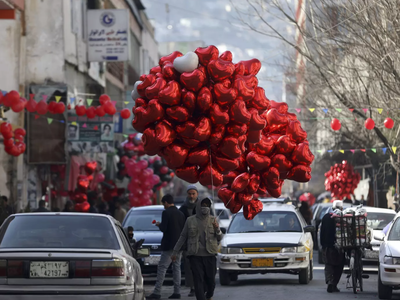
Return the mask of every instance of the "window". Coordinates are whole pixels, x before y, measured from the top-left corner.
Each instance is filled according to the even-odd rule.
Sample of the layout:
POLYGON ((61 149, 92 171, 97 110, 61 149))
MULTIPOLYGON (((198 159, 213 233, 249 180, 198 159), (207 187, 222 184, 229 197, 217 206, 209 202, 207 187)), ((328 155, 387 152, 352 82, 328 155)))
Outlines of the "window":
POLYGON ((394 224, 394 226, 393 224, 389 233, 388 240, 396 241, 400 241, 400 222, 399 220, 400 218, 397 218, 394 224))
POLYGON ((119 234, 121 240, 126 253, 131 256, 133 257, 131 246, 129 242, 128 241, 126 234, 125 234, 123 229, 119 226, 117 226, 117 230, 119 234))
POLYGON ((383 230, 389 222, 391 222, 395 216, 395 214, 380 213, 368 212, 367 219, 367 225, 374 230, 383 230))
POLYGON ((124 227, 132 226, 134 229, 134 231, 159 231, 158 227, 153 224, 153 220, 161 222, 161 220, 162 210, 139 210, 135 211, 132 211, 128 216, 125 222, 124 223, 124 227))

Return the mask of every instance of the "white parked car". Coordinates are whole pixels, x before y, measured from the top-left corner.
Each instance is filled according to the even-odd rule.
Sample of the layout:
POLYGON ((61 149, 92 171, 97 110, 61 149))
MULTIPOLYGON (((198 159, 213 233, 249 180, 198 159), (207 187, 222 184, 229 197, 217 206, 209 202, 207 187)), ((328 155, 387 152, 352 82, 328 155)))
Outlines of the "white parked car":
POLYGON ((285 204, 264 204, 263 211, 258 214, 253 220, 245 220, 242 210, 234 216, 227 232, 221 242, 221 249, 218 255, 219 275, 221 285, 227 285, 232 281, 236 281, 239 274, 270 273, 286 273, 300 276, 298 281, 302 284, 308 284, 313 276, 313 270, 312 255, 313 243, 311 233, 315 227, 307 225, 294 206, 285 204))
POLYGON ((380 299, 391 299, 393 289, 397 289, 400 288, 400 217, 399 219, 400 214, 398 213, 388 231, 386 236, 380 232, 375 232, 374 238, 382 241, 379 252, 379 263, 378 286, 378 295, 380 299))
POLYGON ((216 215, 218 218, 219 224, 221 228, 229 229, 228 228, 229 226, 232 218, 232 214, 231 214, 230 210, 225 207, 224 203, 213 203, 216 215))

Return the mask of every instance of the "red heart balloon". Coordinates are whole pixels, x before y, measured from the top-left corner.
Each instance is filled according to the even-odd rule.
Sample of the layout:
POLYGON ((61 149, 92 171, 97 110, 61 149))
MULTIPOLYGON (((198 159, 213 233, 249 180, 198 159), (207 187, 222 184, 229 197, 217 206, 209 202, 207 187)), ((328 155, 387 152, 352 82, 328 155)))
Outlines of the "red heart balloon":
POLYGON ((269 188, 267 187, 274 189, 278 188, 280 185, 280 174, 277 168, 272 167, 262 174, 262 179, 266 187, 269 188))
POLYGON ((96 116, 96 111, 95 107, 92 106, 87 109, 86 110, 86 115, 88 118, 89 119, 94 119, 96 116))
POLYGON ((259 213, 263 210, 263 204, 261 201, 254 199, 250 201, 243 206, 243 214, 246 220, 251 220, 259 213))
POLYGON ((146 88, 147 88, 154 84, 156 80, 156 76, 152 74, 149 74, 145 76, 143 81, 137 86, 137 91, 141 97, 145 97, 146 88))
POLYGON ((220 55, 220 57, 221 59, 226 61, 230 61, 231 62, 233 58, 233 56, 231 52, 230 51, 226 51, 224 52, 220 55))
MULTIPOLYGON (((231 103, 236 99, 237 95, 237 90, 234 88, 230 88, 226 83, 222 82, 220 83, 216 83, 213 90, 214 96, 216 101, 221 105, 227 105, 231 103)), ((230 83, 230 82, 227 78, 227 81, 225 81, 230 83)))
POLYGON ((189 121, 183 124, 179 125, 176 126, 176 132, 177 132, 179 136, 189 139, 190 139, 194 138, 194 134, 196 127, 196 126, 193 122, 189 121))
MULTIPOLYGON (((138 108, 139 107, 147 107, 147 101, 145 99, 141 98, 137 98, 135 101, 135 105, 132 111, 134 114, 134 109, 138 108)), ((102 106, 98 106, 96 110, 96 114, 101 117, 105 115, 105 112, 103 107, 102 106)))
POLYGON ((236 196, 236 200, 242 204, 242 205, 246 205, 248 203, 252 200, 253 196, 252 194, 247 194, 243 192, 244 193, 238 193, 236 196))
POLYGON ((303 130, 299 121, 290 121, 288 126, 287 128, 286 135, 290 137, 290 139, 297 143, 300 143, 304 141, 307 137, 307 133, 303 130))
POLYGON ((74 193, 73 197, 72 197, 75 202, 78 203, 82 203, 87 201, 87 195, 81 192, 78 192, 74 193))
POLYGON ((206 112, 211 108, 212 102, 212 96, 210 91, 207 87, 203 87, 199 92, 196 100, 197 106, 202 113, 206 112))
POLYGON ((193 165, 197 165, 202 166, 208 163, 209 163, 209 152, 207 148, 203 147, 198 147, 200 148, 193 148, 189 153, 187 158, 186 163, 193 165))
POLYGON ((250 178, 250 181, 248 187, 247 185, 246 193, 252 195, 257 192, 258 189, 260 184, 260 176, 257 174, 252 174, 250 178))
POLYGON ((230 109, 230 120, 233 121, 240 123, 246 124, 250 121, 251 117, 251 113, 247 110, 245 102, 242 100, 236 100, 230 109))
POLYGON ((289 122, 288 118, 283 114, 279 113, 278 110, 277 110, 273 108, 273 109, 268 110, 268 111, 265 115, 269 128, 270 132, 275 132, 283 129, 286 128, 289 122))
POLYGON ((188 155, 189 149, 185 146, 172 143, 163 149, 162 155, 166 161, 169 168, 174 169, 181 167, 184 163, 188 155))
POLYGON ((12 139, 4 139, 3 142, 4 146, 7 147, 12 147, 14 144, 14 140, 12 139))
POLYGON ((235 67, 233 63, 229 61, 223 60, 219 58, 216 59, 211 61, 208 63, 207 68, 209 74, 214 81, 221 81, 230 77, 231 77, 235 70, 235 67))
POLYGON ((250 177, 250 173, 249 175, 248 171, 237 176, 234 180, 231 185, 231 190, 236 193, 239 193, 245 190, 247 187, 249 183, 250 177))
POLYGON ((199 91, 204 84, 206 80, 206 78, 205 74, 198 69, 195 69, 195 70, 189 73, 185 72, 180 75, 180 80, 184 87, 188 90, 195 92, 199 91))
POLYGON ((212 125, 211 124, 211 120, 205 117, 201 117, 194 131, 194 139, 198 140, 199 141, 205 141, 209 139, 210 138, 212 125))
POLYGON ((253 151, 252 151, 247 154, 246 159, 247 162, 251 169, 261 171, 266 169, 270 166, 271 162, 271 160, 268 156, 264 156, 257 153, 253 151))
POLYGON ((93 162, 87 162, 85 165, 85 172, 89 175, 93 174, 97 167, 97 162, 95 161, 91 161, 93 162))
POLYGON ((211 145, 218 145, 222 140, 225 134, 225 132, 226 130, 224 125, 216 125, 212 130, 212 132, 209 141, 211 145))
POLYGON ((182 138, 182 142, 183 141, 185 145, 189 146, 189 148, 192 148, 197 146, 197 145, 201 142, 194 139, 192 139, 182 138))
POLYGON ((150 86, 146 88, 145 92, 145 96, 149 99, 154 99, 158 98, 160 91, 163 90, 167 83, 166 82, 163 78, 157 78, 154 83, 150 86))
POLYGON ((230 136, 231 135, 239 137, 246 134, 247 130, 247 125, 245 124, 230 123, 227 127, 227 132, 230 136))
POLYGON ((82 202, 84 203, 79 203, 75 204, 75 211, 80 212, 88 212, 90 208, 90 204, 87 202, 82 202))
POLYGON ((223 180, 223 184, 228 184, 228 185, 232 184, 233 180, 241 173, 236 170, 234 171, 232 171, 225 175, 224 174, 223 180))
POLYGON ((185 89, 182 89, 182 104, 187 108, 191 115, 192 115, 195 109, 196 105, 196 95, 192 92, 185 89))
POLYGON ((88 177, 89 176, 83 175, 79 175, 78 178, 78 188, 83 191, 86 192, 87 189, 90 183, 88 177))
POLYGON ((176 175, 183 180, 190 183, 194 183, 198 182, 199 178, 199 173, 197 168, 199 167, 195 166, 183 166, 181 167, 176 169, 175 172, 176 175))
POLYGON ((161 120, 164 116, 164 109, 156 99, 152 99, 154 100, 149 101, 147 108, 141 107, 138 108, 134 110, 135 117, 132 122, 132 126, 139 132, 143 132, 146 127, 150 124, 157 121, 161 120))
POLYGON ((155 141, 160 148, 165 147, 169 145, 175 140, 176 136, 176 134, 172 127, 165 122, 161 122, 156 125, 155 130, 155 141))
POLYGON ((278 153, 288 155, 292 153, 296 146, 296 143, 295 143, 291 140, 289 136, 285 135, 283 135, 277 140, 276 145, 276 153, 278 153))
MULTIPOLYGON (((175 81, 171 81, 164 85, 158 94, 159 102, 166 105, 173 106, 180 104, 181 100, 181 91, 179 83, 175 81)), ((148 99, 152 99, 154 98, 150 98, 148 99)))
POLYGON ((223 176, 214 166, 212 167, 208 164, 205 168, 201 168, 200 171, 199 182, 204 186, 212 185, 214 186, 218 186, 222 185, 223 181, 223 176))
POLYGON ((294 163, 300 164, 308 166, 313 162, 314 158, 314 156, 310 150, 308 144, 302 143, 301 143, 297 145, 297 146, 294 150, 291 157, 294 163))
POLYGON ((168 62, 173 63, 176 58, 179 57, 183 56, 183 54, 182 53, 178 51, 175 51, 170 54, 160 58, 159 63, 160 67, 161 66, 166 62, 168 62))
POLYGON ((238 99, 240 99, 245 101, 246 102, 250 101, 254 96, 255 94, 255 92, 253 88, 247 86, 244 80, 240 78, 237 78, 234 82, 234 87, 238 92, 237 100, 238 99))
POLYGON ((218 58, 219 52, 217 48, 215 46, 211 45, 207 47, 200 47, 195 50, 195 52, 199 58, 199 62, 204 66, 207 66, 211 60, 215 60, 218 58))
POLYGON ((221 188, 218 192, 218 198, 223 202, 225 206, 229 205, 230 201, 235 197, 235 193, 228 188, 221 188))
POLYGON ((156 136, 155 130, 151 128, 147 128, 143 133, 142 138, 144 149, 148 155, 155 155, 159 152, 161 147, 160 146, 157 141, 156 136))
POLYGON ((254 91, 255 91, 254 96, 249 102, 249 107, 252 107, 256 109, 261 112, 264 111, 269 108, 270 104, 270 102, 266 96, 265 95, 265 91, 264 89, 260 87, 256 87, 254 91))
POLYGON ((157 73, 161 73, 162 69, 160 65, 158 65, 156 66, 152 68, 151 68, 149 73, 152 74, 156 75, 157 73))
POLYGON ((272 196, 272 197, 277 198, 281 196, 281 186, 280 186, 276 188, 274 188, 266 187, 267 192, 272 196))
POLYGON ((216 155, 215 158, 215 163, 218 168, 221 172, 221 173, 225 174, 238 168, 239 167, 239 163, 237 159, 231 159, 218 155, 216 155))
POLYGON ((229 205, 227 205, 227 208, 230 209, 231 213, 234 214, 238 213, 242 208, 242 206, 243 206, 241 202, 236 199, 236 197, 234 198, 230 201, 229 205))
POLYGON ((287 179, 293 180, 299 182, 308 182, 311 178, 311 168, 307 166, 301 165, 299 165, 292 168, 287 177, 287 179))
POLYGON ((172 62, 165 62, 162 66, 162 72, 161 72, 165 80, 166 79, 168 81, 175 81, 179 80, 180 74, 175 69, 172 62))
POLYGON ((276 154, 272 157, 271 162, 271 166, 275 168, 279 171, 280 175, 280 179, 285 179, 286 177, 287 172, 292 168, 293 164, 282 154, 276 154))
POLYGON ((257 75, 257 74, 261 68, 261 63, 258 59, 254 58, 253 59, 244 61, 241 61, 237 64, 242 64, 244 67, 244 75, 257 75))
POLYGON ((233 136, 226 136, 222 141, 220 147, 220 152, 222 153, 226 156, 232 159, 234 159, 239 158, 242 153, 241 149, 239 147, 239 142, 237 138, 233 136))
POLYGON ((234 79, 236 79, 235 80, 239 78, 244 80, 247 86, 253 89, 257 87, 258 85, 258 80, 256 76, 252 75, 243 75, 237 74, 234 79))
POLYGON ((260 130, 258 131, 248 131, 247 136, 247 142, 250 143, 254 144, 258 143, 261 139, 261 137, 262 131, 260 130))
POLYGON ((166 110, 166 114, 173 120, 177 122, 184 122, 188 120, 189 118, 189 112, 185 107, 179 106, 173 106, 175 107, 167 108, 166 110))
POLYGON ((251 117, 249 125, 249 130, 253 131, 257 131, 262 130, 266 127, 266 120, 260 116, 258 111, 255 109, 250 109, 249 112, 251 113, 251 117))
POLYGON ((272 137, 268 136, 269 137, 262 135, 260 142, 255 146, 256 150, 257 153, 261 155, 267 156, 272 153, 275 147, 276 142, 272 137))
POLYGON ((213 124, 225 125, 229 123, 229 117, 228 110, 222 110, 220 106, 218 104, 214 103, 211 107, 210 112, 210 117, 213 124))
POLYGON ((282 114, 286 114, 288 111, 288 104, 284 102, 277 102, 273 100, 270 100, 270 108, 275 108, 278 112, 282 114))

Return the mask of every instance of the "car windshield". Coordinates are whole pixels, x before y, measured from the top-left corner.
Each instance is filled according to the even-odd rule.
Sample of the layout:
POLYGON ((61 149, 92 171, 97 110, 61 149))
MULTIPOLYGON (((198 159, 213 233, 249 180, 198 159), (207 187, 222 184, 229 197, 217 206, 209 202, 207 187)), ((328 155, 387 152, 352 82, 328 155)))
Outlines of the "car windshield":
POLYGON ((129 214, 127 218, 124 222, 124 227, 132 226, 135 232, 136 231, 159 231, 159 228, 153 224, 153 221, 156 221, 161 222, 161 218, 162 212, 164 210, 134 210, 129 213, 129 214))
POLYGON ((236 233, 259 232, 302 232, 302 229, 299 220, 297 216, 294 212, 278 211, 263 211, 256 215, 253 220, 246 220, 243 215, 243 213, 238 213, 234 218, 229 228, 228 233, 236 233))
POLYGON ((367 226, 375 230, 383 230, 389 222, 391 222, 395 216, 395 214, 381 213, 372 212, 368 212, 367 215, 367 226))
POLYGON ((62 215, 50 215, 46 216, 40 215, 26 215, 22 216, 17 216, 11 219, 1 230, 1 235, 0 248, 73 248, 96 249, 120 249, 113 226, 109 219, 101 217, 62 215))
POLYGON ((229 220, 229 212, 228 214, 227 210, 223 209, 215 209, 217 217, 218 215, 219 217, 219 219, 222 220, 229 220))

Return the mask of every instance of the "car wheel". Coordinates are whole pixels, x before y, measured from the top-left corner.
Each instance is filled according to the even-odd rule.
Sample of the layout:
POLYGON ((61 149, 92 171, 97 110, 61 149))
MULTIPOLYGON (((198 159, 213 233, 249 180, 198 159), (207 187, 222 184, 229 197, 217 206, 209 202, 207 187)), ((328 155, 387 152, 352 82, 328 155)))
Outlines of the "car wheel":
POLYGON ((299 277, 299 283, 302 284, 308 284, 310 281, 310 267, 311 261, 309 265, 307 268, 301 269, 300 268, 299 277))
POLYGON ((392 292, 393 290, 391 286, 386 286, 382 283, 380 275, 380 271, 379 270, 378 277, 378 293, 379 299, 391 299, 392 297, 392 292))
POLYGON ((230 273, 230 280, 234 282, 238 280, 238 274, 236 273, 230 273))
POLYGON ((325 264, 323 257, 323 254, 321 250, 319 248, 318 250, 318 263, 321 264, 325 264))
POLYGON ((229 285, 231 281, 231 279, 230 275, 227 271, 219 269, 219 274, 220 284, 223 286, 229 285))

